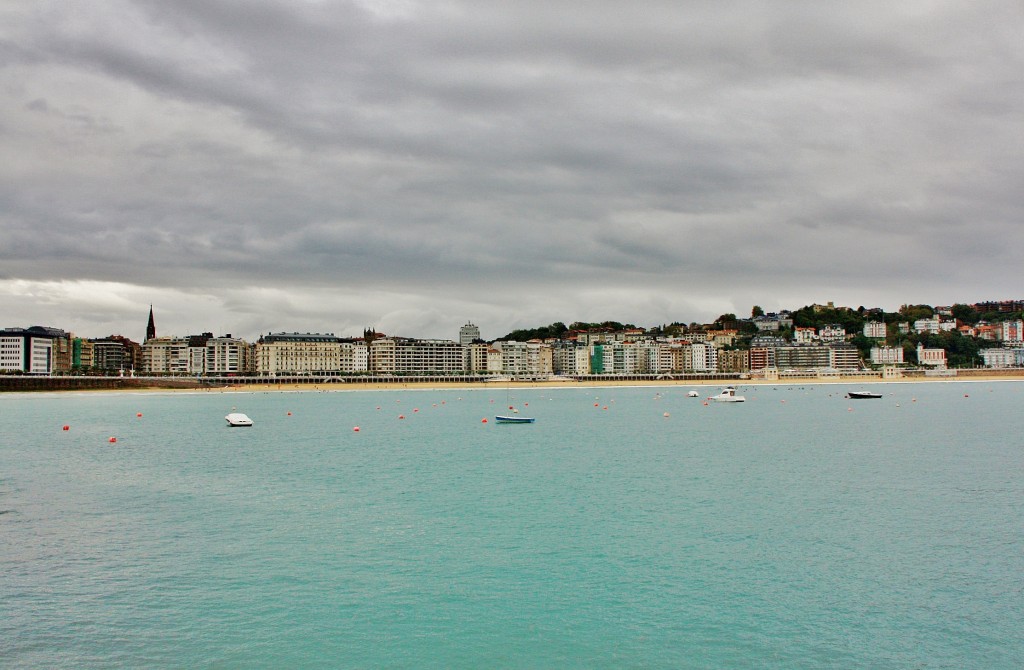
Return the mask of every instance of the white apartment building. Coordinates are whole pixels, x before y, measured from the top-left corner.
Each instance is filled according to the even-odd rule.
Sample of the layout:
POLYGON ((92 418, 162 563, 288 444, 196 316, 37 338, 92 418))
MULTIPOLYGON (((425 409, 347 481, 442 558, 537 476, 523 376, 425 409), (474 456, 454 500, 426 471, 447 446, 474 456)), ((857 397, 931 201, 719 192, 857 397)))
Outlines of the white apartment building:
POLYGON ((500 373, 515 376, 547 376, 553 374, 553 351, 550 344, 538 342, 528 342, 500 341, 493 344, 492 349, 500 353, 501 367, 500 373))
POLYGON ((713 345, 706 343, 691 343, 690 348, 692 357, 691 367, 694 372, 716 372, 718 368, 718 354, 717 350, 713 345))
POLYGON ((142 346, 142 370, 144 374, 190 374, 190 350, 188 338, 168 336, 149 338, 142 346))
POLYGON ((339 338, 332 334, 306 333, 269 333, 258 340, 255 346, 255 369, 257 374, 263 376, 298 375, 311 375, 331 373, 337 373, 341 371, 342 346, 339 338))
POLYGON ((243 340, 227 335, 223 337, 211 338, 207 341, 205 348, 205 373, 213 375, 246 373, 250 371, 250 346, 243 340))
POLYGON ((940 321, 938 317, 934 317, 930 318, 915 320, 913 325, 915 332, 922 333, 938 333, 940 330, 940 321))
POLYGON ((371 341, 369 358, 371 372, 378 374, 396 374, 400 375, 417 374, 451 375, 463 373, 465 364, 463 346, 451 340, 423 340, 399 338, 383 338, 371 341))
POLYGON ((340 341, 340 349, 339 368, 342 373, 356 373, 369 371, 369 348, 364 341, 340 341))
POLYGON ((876 365, 899 365, 904 363, 904 351, 902 347, 876 346, 871 348, 871 362, 876 365))
POLYGON ((864 324, 863 333, 864 336, 869 338, 882 339, 886 338, 887 334, 886 322, 879 322, 869 321, 864 324))
POLYGON ((567 375, 584 375, 590 373, 590 358, 588 348, 570 343, 558 343, 552 347, 552 366, 554 374, 567 375))
POLYGON ((1020 349, 1000 348, 981 349, 980 353, 983 359, 985 367, 996 368, 1006 368, 1018 365, 1024 351, 1020 349))

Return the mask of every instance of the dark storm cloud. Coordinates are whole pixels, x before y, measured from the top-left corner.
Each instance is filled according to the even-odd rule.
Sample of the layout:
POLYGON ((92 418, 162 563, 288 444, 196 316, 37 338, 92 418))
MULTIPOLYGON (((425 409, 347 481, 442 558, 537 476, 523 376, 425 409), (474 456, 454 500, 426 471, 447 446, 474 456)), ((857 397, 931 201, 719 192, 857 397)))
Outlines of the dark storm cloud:
MULTIPOLYGON (((17 2, 0 11, 0 138, 12 159, 0 168, 0 274, 12 282, 0 300, 9 318, 42 291, 52 301, 83 299, 74 282, 104 282, 127 302, 155 292, 168 304, 207 304, 229 331, 386 324, 407 334, 451 336, 461 320, 492 321, 496 331, 560 319, 616 319, 647 323, 710 318, 724 311, 746 312, 754 301, 771 309, 833 299, 894 307, 903 301, 933 302, 1007 297, 1015 288, 1012 251, 1020 247, 1024 91, 1021 7, 1009 1, 981 7, 952 3, 616 3, 110 1, 97 3, 17 2)), ((181 315, 181 329, 211 329, 181 315)))

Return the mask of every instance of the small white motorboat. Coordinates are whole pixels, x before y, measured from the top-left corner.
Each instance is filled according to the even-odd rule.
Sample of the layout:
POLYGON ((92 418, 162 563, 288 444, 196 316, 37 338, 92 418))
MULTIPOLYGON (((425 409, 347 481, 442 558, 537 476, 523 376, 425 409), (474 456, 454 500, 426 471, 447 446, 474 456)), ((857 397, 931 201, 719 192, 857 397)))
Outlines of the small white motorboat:
POLYGON ((692 390, 687 393, 687 397, 694 398, 700 397, 700 395, 697 390, 692 390))
POLYGON ((230 413, 225 418, 229 427, 250 427, 253 425, 253 421, 244 413, 230 413))
POLYGON ((710 399, 717 402, 745 402, 745 397, 736 394, 736 389, 731 386, 724 388, 720 394, 711 397, 710 399))

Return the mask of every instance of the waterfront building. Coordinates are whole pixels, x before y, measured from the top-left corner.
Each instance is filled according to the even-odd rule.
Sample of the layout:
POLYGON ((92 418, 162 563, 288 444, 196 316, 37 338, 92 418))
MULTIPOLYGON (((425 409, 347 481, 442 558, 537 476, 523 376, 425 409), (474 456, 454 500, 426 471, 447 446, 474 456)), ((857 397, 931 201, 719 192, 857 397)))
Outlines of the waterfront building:
POLYGON ((488 371, 488 351, 491 347, 487 343, 481 342, 474 342, 463 346, 464 355, 465 359, 464 368, 468 373, 482 373, 488 371))
POLYGON ((590 358, 588 348, 572 342, 563 341, 554 343, 551 347, 552 355, 552 369, 555 374, 564 375, 584 375, 590 373, 590 358))
POLYGON ((255 346, 255 368, 258 375, 265 376, 338 374, 341 370, 341 340, 332 333, 323 334, 315 333, 288 333, 269 333, 260 337, 255 346))
POLYGON ((199 335, 192 335, 187 337, 188 341, 188 357, 187 372, 191 375, 201 375, 207 372, 207 342, 214 337, 212 332, 206 332, 199 335))
POLYGON ((370 345, 370 371, 379 374, 428 374, 441 375, 462 374, 465 364, 462 346, 451 340, 421 340, 405 338, 385 338, 374 340, 370 345))
POLYGON ((691 360, 689 369, 694 372, 705 373, 716 372, 718 369, 718 349, 710 343, 704 342, 694 342, 690 344, 691 360))
POLYGON ((902 347, 882 346, 876 346, 871 348, 871 362, 876 365, 899 365, 904 363, 904 351, 902 347))
POLYGON ((214 375, 225 375, 244 374, 252 371, 251 349, 248 343, 243 340, 228 334, 222 337, 210 337, 205 343, 205 356, 204 360, 205 374, 214 375))
POLYGON ((368 372, 370 368, 369 363, 369 348, 364 340, 345 339, 340 341, 340 371, 343 373, 359 373, 368 372))
MULTIPOLYGON (((27 329, 13 328, 0 329, 0 370, 24 372, 29 374, 48 375, 55 371, 56 350, 60 347, 59 340, 68 340, 68 334, 61 329, 39 326, 33 326, 27 329)), ((67 351, 68 359, 70 361, 70 351, 67 351)))
POLYGON ((553 374, 553 351, 551 345, 537 341, 522 342, 508 341, 499 341, 494 343, 492 348, 500 354, 501 365, 500 372, 507 375, 516 376, 545 377, 553 374))
POLYGON ((749 369, 752 371, 776 367, 775 347, 751 347, 749 351, 749 369))
POLYGON ((994 368, 1007 368, 1019 365, 1019 361, 1024 349, 998 348, 989 348, 980 351, 985 367, 994 368))
POLYGON ((129 362, 131 357, 126 350, 124 342, 113 338, 104 338, 92 340, 92 367, 99 370, 120 372, 126 369, 131 369, 129 362))
POLYGON ((148 339, 142 346, 142 371, 146 374, 174 374, 185 375, 190 373, 189 356, 189 337, 163 336, 148 339))
POLYGON ((798 370, 802 371, 815 370, 832 367, 832 356, 830 347, 815 344, 781 346, 775 349, 776 366, 784 371, 789 370, 798 370))
POLYGON ((885 322, 877 321, 869 321, 864 324, 863 334, 865 337, 877 339, 885 339, 887 335, 887 330, 885 322))
POLYGON ((87 339, 75 337, 72 342, 72 368, 85 371, 90 370, 94 365, 94 346, 93 342, 87 339))
POLYGON ((926 348, 920 344, 917 347, 918 365, 940 368, 946 368, 947 364, 945 350, 940 348, 926 348))
POLYGON ((480 331, 478 327, 471 323, 468 323, 460 328, 459 344, 463 346, 468 346, 480 340, 480 331))
POLYGON ((842 371, 859 370, 863 368, 859 351, 855 346, 849 343, 841 342, 834 342, 828 345, 829 353, 829 367, 842 371))
POLYGON ((721 350, 717 352, 717 369, 721 372, 748 372, 750 369, 750 364, 749 351, 743 350, 721 350))

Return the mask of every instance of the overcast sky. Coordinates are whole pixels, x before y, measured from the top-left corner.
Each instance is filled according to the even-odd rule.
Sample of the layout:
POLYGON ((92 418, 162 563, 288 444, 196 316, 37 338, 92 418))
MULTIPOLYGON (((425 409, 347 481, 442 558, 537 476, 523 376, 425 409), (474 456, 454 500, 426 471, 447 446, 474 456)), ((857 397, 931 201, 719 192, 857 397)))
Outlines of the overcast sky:
POLYGON ((360 335, 366 325, 388 334, 451 339, 470 320, 491 340, 514 328, 575 321, 617 320, 642 325, 710 320, 726 311, 748 316, 754 303, 769 311, 821 302, 894 309, 904 302, 935 304, 1024 297, 1024 5, 1019 0, 902 2, 613 1, 221 0, 5 0, 0 15, 0 326, 50 325, 92 337, 117 333, 142 340, 150 302, 162 336, 210 331, 251 338, 273 330, 360 335))

